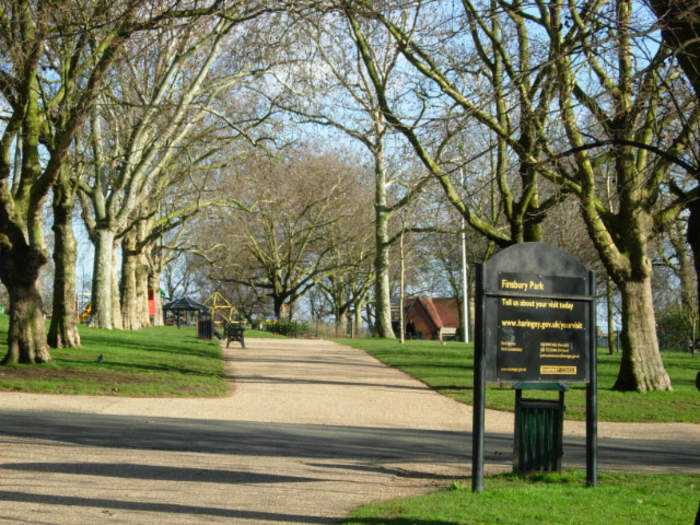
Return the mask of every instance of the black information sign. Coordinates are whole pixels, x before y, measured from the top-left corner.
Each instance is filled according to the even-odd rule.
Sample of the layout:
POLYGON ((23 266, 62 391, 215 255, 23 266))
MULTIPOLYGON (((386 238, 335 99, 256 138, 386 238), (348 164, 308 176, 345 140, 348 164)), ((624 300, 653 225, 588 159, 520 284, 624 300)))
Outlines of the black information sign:
POLYGON ((597 381, 595 351, 595 275, 574 258, 559 249, 543 243, 520 243, 503 250, 476 269, 476 307, 472 475, 472 490, 476 492, 483 490, 485 382, 552 383, 577 382, 586 384, 586 445, 587 483, 597 485, 597 381))
POLYGON ((585 280, 581 278, 537 275, 533 274, 500 272, 498 276, 499 295, 489 297, 487 301, 496 302, 497 330, 495 369, 487 370, 487 379, 501 381, 542 381, 551 382, 562 381, 587 382, 587 336, 586 329, 589 323, 587 302, 573 299, 576 295, 585 296, 585 280))
POLYGON ((481 272, 483 282, 477 287, 480 291, 477 301, 482 307, 479 330, 482 340, 482 347, 486 380, 497 382, 589 382, 589 355, 591 344, 594 340, 594 319, 591 275, 580 262, 560 250, 543 243, 525 243, 516 245, 500 252, 483 265, 481 272))

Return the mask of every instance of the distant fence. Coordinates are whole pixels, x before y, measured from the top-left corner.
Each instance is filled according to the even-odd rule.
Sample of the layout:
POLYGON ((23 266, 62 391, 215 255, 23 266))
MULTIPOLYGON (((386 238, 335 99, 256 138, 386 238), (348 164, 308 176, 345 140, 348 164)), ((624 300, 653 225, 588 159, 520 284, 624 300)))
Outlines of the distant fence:
POLYGON ((357 337, 362 337, 366 335, 366 331, 362 329, 357 332, 349 323, 340 325, 332 324, 321 321, 266 321, 257 326, 260 329, 289 337, 310 338, 332 338, 357 337))
MULTIPOLYGON (((670 333, 666 330, 659 330, 657 332, 659 347, 660 351, 667 351, 690 352, 690 340, 686 333, 670 333)), ((608 335, 599 335, 597 338, 597 344, 598 348, 608 348, 608 335)), ((616 333, 614 339, 616 351, 621 351, 620 333, 616 333)), ((695 351, 696 353, 700 348, 700 343, 696 344, 695 351)))

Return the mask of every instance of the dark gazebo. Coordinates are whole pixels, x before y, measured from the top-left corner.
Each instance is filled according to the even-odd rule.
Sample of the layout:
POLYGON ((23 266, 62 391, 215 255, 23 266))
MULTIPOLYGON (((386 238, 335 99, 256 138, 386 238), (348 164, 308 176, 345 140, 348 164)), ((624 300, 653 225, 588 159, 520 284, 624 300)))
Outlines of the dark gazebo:
POLYGON ((176 317, 176 325, 180 327, 180 316, 182 312, 208 312, 208 308, 204 305, 187 297, 182 297, 171 301, 163 306, 164 317, 168 311, 175 313, 176 317))

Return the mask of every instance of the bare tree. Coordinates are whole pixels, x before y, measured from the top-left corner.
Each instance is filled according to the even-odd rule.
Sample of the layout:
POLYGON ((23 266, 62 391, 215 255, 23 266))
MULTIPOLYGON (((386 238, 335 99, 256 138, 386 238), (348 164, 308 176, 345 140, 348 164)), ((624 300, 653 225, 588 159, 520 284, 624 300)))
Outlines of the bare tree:
POLYGON ((3 98, 5 127, 0 138, 0 231, 3 240, 0 244, 0 277, 10 293, 10 328, 8 334, 8 352, 3 361, 32 363, 50 360, 42 314, 42 303, 36 284, 39 271, 48 259, 43 237, 41 212, 47 193, 60 178, 72 141, 84 122, 108 72, 124 45, 134 33, 153 28, 167 20, 199 13, 216 7, 216 2, 201 10, 181 11, 179 2, 164 2, 147 6, 135 1, 68 2, 60 6, 22 1, 0 9, 0 47, 3 59, 0 75, 0 92, 3 98))
MULTIPOLYGON (((677 107, 662 103, 661 95, 668 92, 674 74, 668 64, 668 49, 660 48, 645 61, 639 55, 644 46, 634 47, 630 1, 619 1, 610 6, 596 3, 579 8, 573 1, 565 11, 560 4, 539 1, 527 6, 520 2, 492 2, 480 10, 469 2, 461 2, 466 10, 466 27, 456 29, 459 35, 481 31, 509 76, 511 88, 526 105, 520 104, 520 142, 511 129, 504 129, 497 116, 455 85, 452 69, 444 67, 440 46, 427 45, 403 32, 390 15, 363 1, 347 3, 346 10, 353 16, 366 15, 382 21, 398 43, 406 60, 444 94, 465 110, 465 115, 485 125, 517 155, 521 166, 539 173, 578 197, 591 239, 623 297, 622 363, 616 388, 642 391, 671 388, 659 354, 655 335, 648 251, 649 240, 680 212, 693 195, 677 199, 661 210, 654 208, 666 174, 679 161, 697 127, 698 111, 697 99, 684 100, 678 107, 685 107, 689 118, 679 120, 677 107), (614 165, 618 209, 607 209, 598 195, 601 167, 614 165), (502 32, 494 31, 491 21, 504 12, 514 25, 514 39, 518 42, 516 62, 507 61, 509 47, 502 32), (527 32, 538 33, 538 54, 529 53, 527 32), (550 120, 551 103, 558 99, 561 122, 550 120), (537 146, 531 150, 526 146, 533 141, 537 146), (542 27, 548 39, 542 41, 542 27)), ((446 175, 410 124, 405 123, 387 101, 379 97, 387 119, 407 137, 426 166, 441 182, 448 198, 469 220, 470 214, 446 175)), ((361 28, 357 26, 358 43, 366 61, 371 61, 370 47, 363 42, 361 28)), ((482 64, 491 59, 480 40, 472 39, 482 64)), ((524 195, 536 196, 535 188, 522 178, 524 195)), ((377 79, 373 79, 377 93, 381 93, 377 79)), ((540 207, 533 199, 534 211, 540 207)))
MULTIPOLYGON (((288 77, 278 77, 285 89, 277 104, 297 116, 302 123, 318 124, 334 128, 362 144, 371 157, 374 167, 374 302, 376 318, 375 331, 381 337, 394 338, 391 321, 390 272, 390 247, 399 237, 391 237, 390 224, 392 217, 420 192, 428 179, 420 179, 407 186, 408 180, 401 180, 401 171, 391 164, 387 148, 393 146, 392 130, 384 117, 367 70, 352 41, 352 32, 346 18, 336 12, 320 10, 314 13, 305 13, 299 22, 305 33, 305 69, 288 77), (391 191, 402 184, 401 192, 391 191)), ((372 41, 374 66, 384 88, 388 87, 394 77, 399 51, 394 42, 377 26, 368 30, 372 41)))
MULTIPOLYGON (((207 118, 216 111, 214 101, 219 94, 248 78, 258 76, 268 64, 259 47, 245 47, 247 35, 256 35, 253 26, 250 33, 233 30, 247 24, 255 24, 264 9, 251 4, 251 8, 227 12, 224 16, 202 19, 195 27, 168 27, 140 42, 134 42, 136 54, 125 61, 118 73, 114 75, 98 112, 96 108, 91 119, 92 158, 94 175, 89 183, 80 187, 88 226, 95 244, 94 301, 94 325, 108 329, 119 324, 119 308, 111 266, 115 244, 138 217, 136 212, 143 202, 161 193, 178 171, 173 169, 173 163, 184 161, 182 154, 193 134, 201 133, 207 118), (232 49, 233 44, 242 46, 238 63, 231 67, 216 67, 223 49, 232 49)), ((218 145, 211 143, 196 155, 193 162, 208 158, 218 145)))
POLYGON ((690 119, 680 123, 675 108, 664 106, 661 96, 668 91, 673 72, 668 63, 668 50, 662 46, 647 61, 644 68, 639 67, 633 42, 631 1, 619 0, 607 9, 584 11, 573 8, 565 14, 556 6, 539 5, 541 19, 549 34, 558 77, 559 103, 562 121, 575 163, 567 181, 577 180, 581 187, 577 191, 590 236, 608 272, 622 294, 622 362, 615 388, 622 390, 671 390, 671 382, 663 366, 658 346, 652 301, 650 243, 655 233, 663 231, 685 206, 683 198, 666 203, 663 209, 655 209, 662 183, 673 165, 668 155, 652 155, 650 149, 659 152, 662 147, 676 158, 687 148, 700 114, 697 101, 689 103, 690 119), (598 196, 599 165, 613 164, 617 195, 617 210, 609 210, 598 196), (572 64, 581 54, 585 65, 598 82, 599 88, 583 85, 572 64), (612 70, 600 60, 601 53, 617 62, 617 70, 612 70), (565 30, 564 15, 574 21, 570 30, 565 30), (594 31, 602 19, 613 21, 601 27, 601 33, 594 31), (593 128, 581 118, 584 114, 596 124, 593 128), (607 143, 613 146, 597 151, 594 147, 607 143), (599 136, 587 145, 586 137, 599 136), (595 97, 594 91, 603 91, 595 97))
POLYGON ((272 300, 275 315, 279 318, 291 318, 295 302, 333 268, 333 262, 328 256, 333 246, 328 229, 352 216, 345 205, 344 196, 352 190, 353 165, 339 160, 332 152, 316 155, 303 150, 299 153, 287 150, 280 153, 279 158, 257 155, 235 166, 236 176, 234 185, 229 177, 221 191, 226 194, 232 204, 229 208, 219 207, 198 222, 199 247, 203 250, 217 246, 208 257, 212 264, 211 274, 217 281, 237 283, 248 286, 258 295, 268 295, 272 300))

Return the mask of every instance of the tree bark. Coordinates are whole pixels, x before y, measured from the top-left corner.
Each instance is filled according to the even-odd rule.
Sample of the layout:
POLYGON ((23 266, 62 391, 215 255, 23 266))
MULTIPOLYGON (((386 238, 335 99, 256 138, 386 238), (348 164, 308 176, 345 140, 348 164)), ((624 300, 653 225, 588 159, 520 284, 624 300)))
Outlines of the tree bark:
POLYGON ((10 304, 10 321, 8 335, 8 351, 1 364, 49 362, 51 360, 46 335, 46 329, 42 309, 42 301, 38 286, 38 277, 40 268, 46 261, 45 255, 26 245, 19 251, 16 246, 12 251, 6 250, 0 250, 0 277, 9 294, 10 304))
POLYGON ((80 347, 80 337, 78 331, 78 315, 76 301, 76 283, 75 274, 77 251, 77 245, 71 224, 74 199, 65 193, 63 188, 57 185, 54 188, 54 201, 53 205, 54 223, 52 228, 54 232, 54 250, 53 255, 54 265, 53 305, 51 322, 48 334, 48 343, 52 348, 80 347))
POLYGON ((363 304, 361 300, 354 305, 354 311, 356 331, 356 337, 362 337, 363 333, 362 326, 362 310, 363 304))
POLYGON ((693 253, 693 259, 696 276, 697 293, 696 295, 698 312, 700 312, 700 200, 695 200, 688 206, 689 212, 687 230, 687 240, 693 253))
POLYGON ((405 322, 404 315, 405 293, 405 262, 404 241, 403 224, 402 226, 402 231, 400 235, 399 245, 400 245, 400 286, 399 294, 400 292, 399 305, 399 337, 401 345, 405 343, 405 322))
POLYGON ((1 364, 22 363, 34 364, 51 361, 51 358, 47 341, 45 323, 42 311, 42 301, 36 281, 32 283, 21 283, 14 286, 10 293, 10 323, 8 335, 8 352, 1 364))
POLYGON ((93 299, 92 320, 91 325, 97 328, 112 329, 113 325, 112 318, 112 255, 114 240, 114 233, 108 229, 97 229, 95 239, 95 257, 93 277, 93 299))
POLYGON ((288 315, 288 306, 285 302, 285 298, 273 296, 274 313, 279 321, 287 320, 288 315))
POLYGON ((138 256, 134 253, 135 245, 135 240, 131 234, 127 234, 123 239, 122 244, 122 258, 120 290, 122 325, 123 329, 128 330, 138 330, 141 326, 138 311, 137 272, 138 256))
POLYGON ((650 5, 658 18, 664 43, 673 50, 683 70, 694 88, 696 95, 700 96, 700 4, 695 0, 651 0, 650 5))
POLYGON ((151 269, 148 276, 149 284, 149 288, 153 293, 153 300, 155 304, 155 314, 152 319, 152 326, 163 326, 163 309, 162 298, 160 292, 160 281, 161 277, 160 272, 156 272, 155 270, 151 269))
POLYGON ((650 391, 667 391, 672 390, 670 378, 666 372, 659 352, 651 289, 651 278, 647 277, 641 280, 627 280, 618 284, 622 292, 622 330, 620 335, 624 351, 622 355, 621 365, 618 377, 613 390, 645 392, 650 391))
POLYGON ((614 319, 613 310, 614 306, 613 301, 613 286, 612 279, 608 276, 606 279, 606 290, 607 312, 608 342, 609 355, 614 355, 616 351, 616 346, 614 330, 614 319))
POLYGON ((378 336, 385 338, 395 338, 391 322, 391 307, 390 296, 388 226, 390 213, 387 207, 386 184, 386 168, 382 151, 375 152, 375 258, 374 262, 375 270, 375 308, 376 318, 375 329, 378 336))
POLYGON ((110 297, 111 299, 111 311, 112 327, 119 330, 123 329, 123 321, 121 313, 121 308, 119 292, 119 283, 117 278, 119 263, 117 256, 119 245, 121 241, 115 238, 112 246, 111 277, 110 281, 111 291, 110 297))
POLYGON ((137 257, 136 278, 137 302, 137 309, 138 319, 140 327, 150 326, 149 308, 148 299, 148 271, 144 256, 142 253, 137 257))

